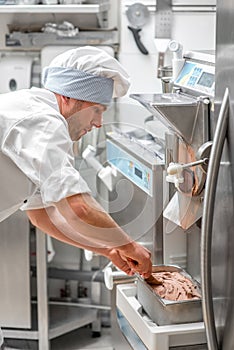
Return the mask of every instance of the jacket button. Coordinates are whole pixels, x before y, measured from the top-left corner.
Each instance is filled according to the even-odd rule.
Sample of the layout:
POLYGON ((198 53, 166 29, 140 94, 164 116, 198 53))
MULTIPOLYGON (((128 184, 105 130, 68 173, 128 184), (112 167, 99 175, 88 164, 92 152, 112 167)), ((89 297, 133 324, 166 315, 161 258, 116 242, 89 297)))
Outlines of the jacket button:
POLYGON ((26 200, 25 198, 24 203, 27 203, 27 199, 26 200))

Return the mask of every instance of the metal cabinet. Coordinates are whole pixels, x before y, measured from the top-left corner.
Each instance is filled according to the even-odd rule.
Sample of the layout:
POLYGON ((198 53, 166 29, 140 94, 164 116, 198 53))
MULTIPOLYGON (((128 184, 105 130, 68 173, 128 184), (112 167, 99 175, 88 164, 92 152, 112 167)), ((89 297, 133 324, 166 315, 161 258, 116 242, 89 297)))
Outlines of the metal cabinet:
POLYGON ((1 281, 0 296, 0 307, 1 311, 0 316, 0 325, 6 327, 15 327, 30 328, 31 326, 30 284, 30 270, 29 235, 29 223, 27 217, 23 213, 19 211, 7 219, 0 223, 0 277, 1 281))
POLYGON ((38 350, 50 350, 50 340, 61 335, 91 323, 98 321, 98 308, 95 307, 85 308, 78 305, 66 303, 50 303, 48 298, 47 259, 47 244, 46 235, 38 229, 36 232, 36 271, 37 301, 31 300, 31 273, 30 260, 29 223, 25 214, 18 212, 0 224, 0 234, 1 238, 0 253, 0 274, 1 278, 0 299, 1 314, 0 315, 0 323, 3 329, 3 333, 5 338, 32 340, 38 341, 38 350))

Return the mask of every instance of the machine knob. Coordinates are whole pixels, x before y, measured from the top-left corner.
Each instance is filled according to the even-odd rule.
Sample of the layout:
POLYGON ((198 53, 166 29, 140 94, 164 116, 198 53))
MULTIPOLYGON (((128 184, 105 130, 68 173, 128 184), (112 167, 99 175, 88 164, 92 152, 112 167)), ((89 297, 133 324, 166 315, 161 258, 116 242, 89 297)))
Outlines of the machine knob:
POLYGON ((130 276, 125 273, 124 272, 119 270, 117 271, 113 271, 111 267, 106 267, 104 271, 104 279, 105 285, 108 290, 112 290, 114 286, 114 284, 121 284, 135 281, 136 277, 137 276, 130 276))
POLYGON ((84 252, 85 257, 86 261, 91 261, 93 258, 93 254, 94 256, 93 252, 85 249, 84 252))

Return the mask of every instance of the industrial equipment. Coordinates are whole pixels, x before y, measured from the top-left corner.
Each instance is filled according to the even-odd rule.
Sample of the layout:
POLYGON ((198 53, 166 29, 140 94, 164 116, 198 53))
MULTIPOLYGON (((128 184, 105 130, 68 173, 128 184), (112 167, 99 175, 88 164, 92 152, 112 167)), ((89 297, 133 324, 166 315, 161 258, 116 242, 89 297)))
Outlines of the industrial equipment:
MULTIPOLYGON (((153 186, 156 190, 153 196, 147 181, 147 173, 145 166, 151 147, 147 145, 147 151, 140 152, 138 148, 139 139, 131 141, 131 137, 115 132, 109 135, 107 141, 107 160, 125 179, 124 191, 125 197, 127 192, 127 182, 131 183, 132 193, 138 193, 139 202, 144 203, 152 199, 153 214, 157 213, 156 217, 152 217, 158 226, 157 218, 161 217, 157 210, 163 210, 163 223, 158 230, 152 231, 148 241, 153 243, 153 258, 158 262, 160 257, 163 263, 170 266, 175 265, 186 270, 197 281, 201 281, 200 261, 201 221, 203 206, 204 190, 206 186, 206 177, 212 145, 210 124, 213 114, 213 110, 215 79, 215 59, 214 52, 197 52, 193 51, 183 54, 184 63, 183 67, 175 81, 172 93, 145 94, 133 94, 132 97, 142 104, 153 116, 146 121, 147 132, 154 138, 155 148, 160 150, 160 140, 155 137, 155 133, 159 131, 159 121, 165 126, 161 130, 161 137, 164 141, 165 159, 161 160, 162 171, 160 176, 149 176, 153 181, 153 186), (137 150, 133 158, 135 146, 137 150), (146 194, 148 199, 143 200, 146 194)), ((137 334, 138 342, 142 348, 152 350, 158 347, 162 350, 167 350, 171 347, 191 346, 192 349, 206 349, 205 329, 202 320, 194 322, 166 325, 159 325, 152 321, 145 311, 149 302, 149 296, 141 297, 139 303, 136 284, 128 284, 117 285, 116 297, 117 315, 118 321, 123 332, 131 344, 132 338, 131 333, 137 334)), ((114 212, 114 218, 127 228, 129 232, 135 240, 138 227, 149 222, 149 209, 141 212, 136 218, 137 226, 132 225, 131 217, 128 213, 128 204, 120 213, 120 220, 114 212), (127 222, 123 222, 123 216, 127 222)), ((118 183, 117 199, 121 193, 121 183, 118 183)), ((133 206, 138 205, 132 194, 133 206)), ((124 195, 121 203, 127 202, 124 195)))

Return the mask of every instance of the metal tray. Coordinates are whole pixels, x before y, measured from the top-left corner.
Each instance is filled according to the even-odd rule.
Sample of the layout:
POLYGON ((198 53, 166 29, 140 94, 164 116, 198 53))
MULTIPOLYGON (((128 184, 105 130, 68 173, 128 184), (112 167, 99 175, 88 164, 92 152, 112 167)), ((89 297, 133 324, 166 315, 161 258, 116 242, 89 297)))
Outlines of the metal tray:
MULTIPOLYGON (((139 302, 143 307, 146 312, 154 322, 160 326, 161 325, 179 324, 183 323, 200 322, 203 320, 202 315, 202 310, 201 299, 190 300, 180 301, 172 301, 166 300, 157 295, 153 289, 144 279, 139 276, 137 280, 137 298, 139 302)), ((172 265, 158 265, 153 267, 152 272, 178 272, 191 280, 194 284, 198 286, 198 290, 200 293, 200 287, 197 281, 196 281, 180 267, 172 265)))

